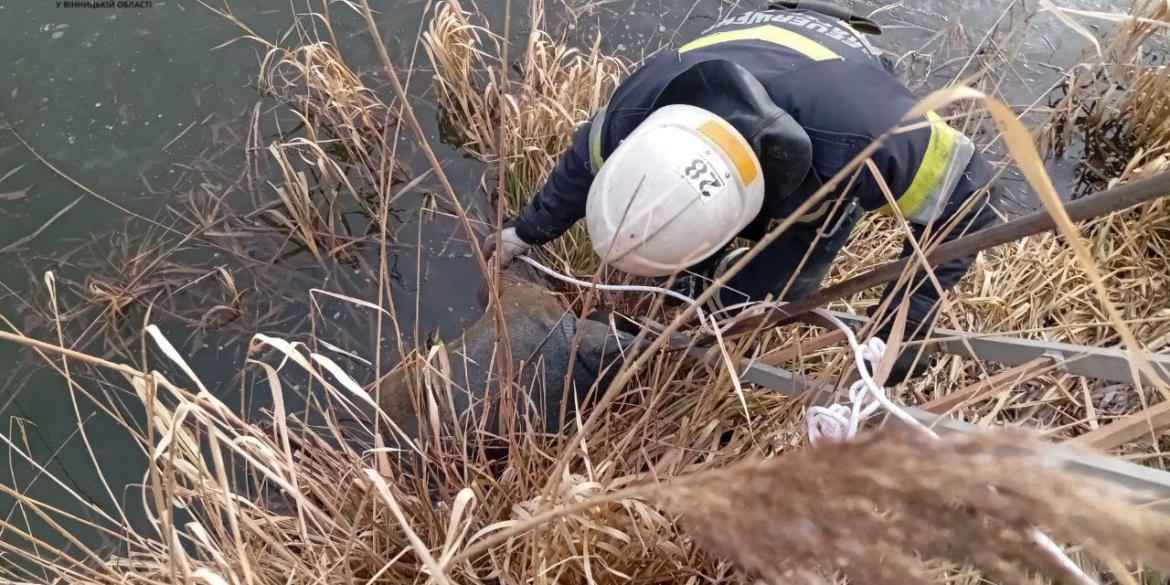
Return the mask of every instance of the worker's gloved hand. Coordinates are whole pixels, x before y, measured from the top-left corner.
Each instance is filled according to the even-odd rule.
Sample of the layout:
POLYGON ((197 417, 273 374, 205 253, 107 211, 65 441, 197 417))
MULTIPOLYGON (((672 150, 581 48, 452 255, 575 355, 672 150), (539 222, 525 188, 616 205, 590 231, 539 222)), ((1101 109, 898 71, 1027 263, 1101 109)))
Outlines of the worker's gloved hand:
MULTIPOLYGON (((902 344, 888 376, 884 383, 887 387, 899 384, 910 378, 916 378, 924 374, 929 364, 929 356, 922 343, 914 343, 923 341, 929 338, 930 332, 929 328, 914 322, 907 321, 904 328, 902 344)), ((875 334, 890 345, 893 326, 890 322, 875 334)))
POLYGON ((481 245, 486 260, 490 260, 495 253, 499 252, 501 266, 508 267, 514 258, 527 253, 533 246, 520 238, 514 227, 509 227, 502 230, 497 234, 490 234, 481 245))

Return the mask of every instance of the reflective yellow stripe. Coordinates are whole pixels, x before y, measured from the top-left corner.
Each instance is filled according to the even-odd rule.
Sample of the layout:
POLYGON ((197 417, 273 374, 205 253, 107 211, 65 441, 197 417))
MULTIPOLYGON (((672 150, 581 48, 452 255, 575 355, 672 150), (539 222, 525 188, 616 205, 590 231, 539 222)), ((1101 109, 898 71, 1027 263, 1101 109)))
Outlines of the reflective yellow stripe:
POLYGON ((819 43, 799 34, 777 26, 768 25, 724 32, 701 37, 683 46, 679 51, 684 52, 725 42, 741 40, 757 40, 769 42, 789 48, 817 61, 840 59, 839 55, 819 43))
POLYGON ((811 223, 820 219, 829 211, 831 201, 826 200, 815 210, 807 214, 798 217, 796 221, 800 223, 811 223))
MULTIPOLYGON (((925 203, 929 200, 937 199, 937 195, 950 195, 935 193, 944 182, 956 150, 956 133, 940 116, 931 110, 926 116, 930 123, 931 133, 928 146, 910 186, 896 201, 902 216, 908 218, 917 214, 925 203)), ((880 208, 880 212, 893 215, 888 204, 880 208)))
POLYGON ((604 163, 604 159, 601 154, 600 141, 599 139, 595 139, 591 135, 590 146, 590 161, 593 168, 592 169, 593 173, 597 173, 604 163))
POLYGON ((601 153, 601 137, 603 124, 605 119, 606 107, 602 107, 593 118, 588 138, 591 172, 596 175, 604 163, 604 159, 601 153))
POLYGON ((733 162, 744 184, 748 185, 756 179, 757 174, 756 165, 753 161, 754 155, 743 145, 743 139, 732 134, 724 125, 712 120, 701 125, 698 130, 712 140, 733 162))

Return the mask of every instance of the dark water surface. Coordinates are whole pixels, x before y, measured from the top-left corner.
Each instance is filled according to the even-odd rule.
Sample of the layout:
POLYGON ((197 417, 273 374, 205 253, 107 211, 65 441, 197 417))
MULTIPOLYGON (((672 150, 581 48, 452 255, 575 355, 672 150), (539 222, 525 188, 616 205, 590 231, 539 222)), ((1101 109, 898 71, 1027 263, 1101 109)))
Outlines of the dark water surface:
MULTIPOLYGON (((138 251, 173 237, 163 226, 181 227, 183 192, 225 187, 206 178, 239 175, 244 151, 227 147, 247 134, 257 101, 256 74, 264 48, 247 40, 219 47, 242 34, 239 28, 197 2, 171 0, 140 9, 64 9, 53 0, 0 0, 0 114, 40 156, 108 201, 86 193, 45 166, 9 132, 0 132, 0 177, 25 164, 0 184, 0 249, 37 231, 60 211, 68 209, 27 244, 0 254, 0 316, 44 339, 53 339, 43 274, 49 270, 83 291, 89 282, 121 272, 138 251)), ((67 510, 79 511, 67 488, 107 509, 111 505, 77 431, 79 415, 116 498, 137 503, 135 484, 144 481, 145 459, 119 425, 83 403, 75 413, 65 382, 33 354, 10 343, 0 342, 0 432, 31 457, 33 465, 0 446, 0 482, 67 510), (38 466, 60 478, 61 486, 49 480, 38 466)), ((1037 101, 1085 43, 1046 15, 1012 23, 1005 0, 929 1, 888 5, 875 16, 887 30, 874 44, 904 57, 904 70, 926 90, 954 77, 985 33, 993 27, 1026 26, 1022 61, 1005 77, 1004 94, 1018 107, 1037 101)), ((398 245, 391 249, 393 296, 403 330, 454 334, 478 315, 480 277, 454 220, 418 211, 424 197, 406 197, 394 211, 398 245)), ((605 49, 638 58, 666 46, 677 46, 728 13, 759 6, 707 0, 618 1, 548 5, 548 26, 578 44, 590 43, 600 29, 605 49)), ((237 330, 296 337, 308 330, 309 287, 343 290, 373 301, 377 291, 361 270, 335 266, 322 267, 303 254, 281 260, 283 290, 251 290, 237 330), (276 309, 258 298, 266 294, 292 300, 276 309)), ((479 186, 483 168, 440 140, 421 49, 412 68, 409 61, 428 2, 371 1, 398 67, 412 72, 411 99, 431 142, 463 201, 481 219, 484 196, 479 186)), ((206 332, 157 315, 155 319, 214 392, 236 402, 247 335, 206 332)), ((343 3, 330 3, 340 43, 351 67, 368 77, 386 101, 391 101, 363 24, 343 3)), ((229 9, 261 38, 278 40, 294 22, 288 4, 255 0, 232 0, 229 9)), ((191 281, 224 265, 244 287, 258 284, 254 270, 217 257, 210 246, 192 246, 184 261, 198 270, 180 276, 191 281)), ((341 331, 366 329, 363 313, 326 303, 318 324, 341 331)), ((14 526, 29 524, 41 535, 47 528, 0 495, 0 513, 14 526)), ((369 357, 374 340, 338 335, 348 350, 369 357)), ((428 167, 421 154, 408 150, 408 169, 417 175, 428 167)), ((1106 9, 1108 0, 1065 2, 1071 8, 1106 9)), ((479 3, 500 23, 505 0, 479 3)), ((863 15, 884 7, 885 3, 863 0, 853 6, 863 15)), ((264 145, 282 124, 263 118, 264 145)), ((257 198, 236 186, 236 204, 257 198)), ((9 530, 0 539, 23 546, 22 539, 9 530)), ((523 38, 525 24, 512 26, 513 38, 523 38)), ((122 334, 141 328, 141 320, 127 324, 122 334)), ((528 7, 516 2, 511 14, 524 14, 528 7)))

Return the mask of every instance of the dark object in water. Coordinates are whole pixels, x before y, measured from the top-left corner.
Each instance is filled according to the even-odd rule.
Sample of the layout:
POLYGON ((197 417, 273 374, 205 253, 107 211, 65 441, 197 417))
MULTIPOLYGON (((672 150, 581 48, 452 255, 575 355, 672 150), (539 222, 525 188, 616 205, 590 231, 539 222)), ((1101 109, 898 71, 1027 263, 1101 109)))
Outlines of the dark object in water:
MULTIPOLYGON (((463 432, 484 434, 480 440, 498 436, 502 415, 539 423, 533 431, 556 434, 574 419, 578 408, 596 398, 613 378, 634 338, 626 332, 614 332, 607 324, 575 317, 555 293, 516 275, 519 270, 510 270, 500 278, 500 302, 506 324, 510 352, 512 383, 500 384, 502 344, 497 341, 496 312, 490 308, 460 336, 431 349, 427 355, 408 360, 379 380, 371 393, 385 414, 413 441, 425 434, 449 435, 457 425, 463 432), (510 411, 500 408, 501 404, 512 404, 510 411), (510 391, 510 400, 505 400, 504 390, 510 391)), ((403 443, 392 436, 391 445, 403 443)))

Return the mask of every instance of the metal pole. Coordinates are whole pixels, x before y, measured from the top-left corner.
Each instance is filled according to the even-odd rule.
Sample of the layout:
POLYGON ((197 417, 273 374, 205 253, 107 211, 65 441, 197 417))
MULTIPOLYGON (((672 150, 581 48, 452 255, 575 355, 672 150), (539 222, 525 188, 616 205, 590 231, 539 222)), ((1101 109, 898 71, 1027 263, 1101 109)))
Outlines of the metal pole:
MULTIPOLYGON (((748 318, 736 324, 723 334, 726 338, 769 326, 837 300, 898 278, 914 259, 903 258, 827 288, 807 297, 797 299, 764 315, 748 318)), ((1056 228, 1054 220, 1046 210, 1040 210, 1021 218, 986 229, 937 246, 925 253, 927 262, 933 266, 1056 228)), ((1170 195, 1170 171, 1147 178, 1117 186, 1065 205, 1065 209, 1072 221, 1079 222, 1129 208, 1170 195)), ((710 345, 714 340, 708 336, 700 340, 700 345, 710 345)))
MULTIPOLYGON (((943 353, 1004 364, 1010 366, 1018 366, 1043 356, 1050 356, 1057 360, 1061 370, 1070 374, 1094 378, 1105 381, 1138 384, 1131 368, 1131 359, 1136 355, 1151 366, 1154 376, 1144 374, 1139 377, 1143 384, 1170 385, 1170 355, 1029 339, 983 334, 939 328, 934 328, 930 341, 943 353)), ((868 318, 836 311, 829 312, 838 318, 857 329, 869 322, 868 318)))

